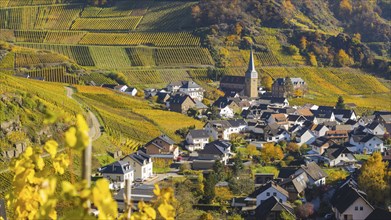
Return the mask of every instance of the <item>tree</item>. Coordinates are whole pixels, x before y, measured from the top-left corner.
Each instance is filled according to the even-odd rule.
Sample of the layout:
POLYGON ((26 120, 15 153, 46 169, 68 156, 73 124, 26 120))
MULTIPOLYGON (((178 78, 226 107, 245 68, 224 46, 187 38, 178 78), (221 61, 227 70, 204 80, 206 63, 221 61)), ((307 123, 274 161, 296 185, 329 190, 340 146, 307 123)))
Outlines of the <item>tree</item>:
POLYGON ((302 89, 296 89, 294 92, 294 97, 302 97, 303 95, 304 94, 302 89))
POLYGON ((295 208, 295 212, 297 216, 297 217, 301 218, 306 219, 313 214, 314 214, 314 205, 311 203, 306 203, 306 204, 299 206, 295 208))
POLYGON ((224 167, 222 163, 218 160, 216 160, 213 166, 213 171, 214 171, 216 175, 217 181, 221 181, 224 177, 224 167))
POLYGON ((285 88, 286 95, 289 97, 291 97, 294 91, 293 83, 292 82, 290 78, 291 77, 286 77, 285 80, 284 88, 285 88))
POLYGON ((192 190, 188 190, 193 187, 192 184, 190 180, 186 180, 186 181, 180 183, 176 185, 175 192, 175 194, 177 201, 174 205, 174 207, 176 211, 176 219, 188 219, 192 218, 195 214, 195 210, 193 209, 193 205, 197 204, 197 199, 193 194, 192 190))
POLYGON ((210 213, 203 213, 199 218, 198 220, 214 220, 213 215, 210 213))
POLYGON ((203 199, 205 203, 209 204, 212 203, 215 197, 215 186, 217 183, 217 177, 215 173, 213 172, 210 172, 204 182, 204 195, 203 199))
POLYGON ((237 148, 242 146, 246 144, 246 140, 245 142, 243 134, 231 134, 230 136, 230 140, 232 144, 232 151, 234 151, 235 152, 237 148))
POLYGON ((349 65, 353 64, 353 59, 342 49, 340 49, 337 55, 336 60, 337 65, 339 65, 341 67, 345 66, 349 66, 349 65))
POLYGON ((287 47, 286 46, 286 51, 288 54, 293 56, 294 55, 298 55, 299 53, 299 47, 298 49, 295 45, 291 45, 287 47))
POLYGON ((295 220, 295 217, 293 215, 286 211, 282 211, 284 212, 281 212, 280 217, 282 220, 295 220))
POLYGON ((304 36, 302 36, 300 40, 300 47, 302 50, 306 50, 307 48, 307 38, 304 36))
POLYGON ((264 162, 268 163, 272 162, 276 160, 281 160, 283 157, 284 156, 282 151, 280 147, 276 146, 275 147, 273 143, 268 143, 264 144, 261 150, 261 157, 264 162))
POLYGON ((338 100, 335 107, 337 109, 345 109, 345 107, 344 100, 342 96, 340 96, 339 95, 338 100))
POLYGON ((179 169, 179 173, 184 173, 186 171, 191 170, 191 167, 189 163, 184 163, 180 165, 179 169))
POLYGON ((352 10, 352 5, 350 1, 351 0, 341 0, 339 7, 340 7, 340 15, 344 17, 351 14, 352 10))
POLYGON ((311 66, 317 67, 318 65, 317 59, 315 54, 313 53, 309 53, 309 62, 311 66))
POLYGON ((215 200, 221 204, 227 201, 229 201, 233 198, 233 194, 232 193, 229 189, 230 188, 224 187, 215 187, 215 200))
POLYGON ((248 155, 251 157, 259 155, 259 151, 257 149, 255 145, 249 144, 246 148, 248 155))
POLYGON ((254 181, 250 174, 245 174, 245 173, 240 175, 235 178, 231 178, 229 181, 229 186, 232 192, 236 195, 247 195, 253 191, 254 189, 254 181))
POLYGON ((385 200, 389 198, 390 185, 386 182, 390 176, 386 170, 387 166, 387 162, 382 162, 382 157, 379 152, 375 152, 363 165, 361 169, 361 174, 359 175, 358 182, 361 189, 367 193, 369 199, 375 203, 378 204, 384 203, 385 200))
POLYGON ((300 147, 297 143, 291 142, 287 145, 286 149, 287 151, 292 152, 298 152, 300 148, 300 147))
POLYGON ((243 170, 243 163, 241 159, 241 154, 242 153, 238 152, 235 157, 234 159, 234 163, 232 167, 233 173, 235 176, 238 175, 241 170, 243 170))
POLYGON ((265 87, 265 90, 270 91, 271 91, 273 82, 273 80, 270 76, 266 75, 267 76, 263 76, 261 79, 261 84, 264 89, 265 87))

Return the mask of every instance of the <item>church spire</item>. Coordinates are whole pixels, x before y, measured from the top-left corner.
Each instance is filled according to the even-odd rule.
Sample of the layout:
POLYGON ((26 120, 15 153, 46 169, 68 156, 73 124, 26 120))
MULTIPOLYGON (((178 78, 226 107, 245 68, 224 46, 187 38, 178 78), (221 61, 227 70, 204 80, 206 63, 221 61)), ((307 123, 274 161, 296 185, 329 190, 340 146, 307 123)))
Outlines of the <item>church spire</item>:
POLYGON ((252 46, 251 45, 250 53, 250 57, 248 65, 248 68, 245 75, 246 78, 258 78, 258 74, 256 70, 255 71, 255 66, 254 62, 252 46))

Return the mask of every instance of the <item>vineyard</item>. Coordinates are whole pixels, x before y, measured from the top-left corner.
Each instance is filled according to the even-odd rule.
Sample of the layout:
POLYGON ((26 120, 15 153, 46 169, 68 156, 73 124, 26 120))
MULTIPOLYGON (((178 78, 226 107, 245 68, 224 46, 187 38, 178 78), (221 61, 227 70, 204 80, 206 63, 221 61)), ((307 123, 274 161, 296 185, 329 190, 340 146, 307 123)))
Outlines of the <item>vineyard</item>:
POLYGON ((58 82, 70 84, 76 84, 80 83, 78 77, 71 75, 66 73, 65 69, 60 67, 61 68, 48 68, 33 70, 27 71, 26 74, 28 74, 30 78, 36 79, 40 79, 44 81, 53 82, 58 82))
POLYGON ((168 83, 177 81, 188 80, 190 77, 187 70, 181 69, 160 69, 158 70, 133 70, 125 71, 123 72, 127 78, 129 82, 136 86, 141 86, 141 87, 154 85, 157 86, 157 83, 158 84, 163 87, 167 85, 168 83))
POLYGON ((71 28, 73 30, 79 30, 100 31, 126 31, 135 29, 142 18, 143 17, 121 17, 119 18, 80 18, 76 19, 71 28))
POLYGON ((166 46, 200 46, 200 39, 188 32, 134 32, 132 33, 87 33, 79 43, 79 44, 96 45, 141 45, 166 46))
POLYGON ((64 57, 61 56, 56 54, 38 53, 16 53, 15 56, 15 66, 16 68, 25 67, 29 67, 37 65, 47 64, 51 64, 60 63, 64 61, 64 57))

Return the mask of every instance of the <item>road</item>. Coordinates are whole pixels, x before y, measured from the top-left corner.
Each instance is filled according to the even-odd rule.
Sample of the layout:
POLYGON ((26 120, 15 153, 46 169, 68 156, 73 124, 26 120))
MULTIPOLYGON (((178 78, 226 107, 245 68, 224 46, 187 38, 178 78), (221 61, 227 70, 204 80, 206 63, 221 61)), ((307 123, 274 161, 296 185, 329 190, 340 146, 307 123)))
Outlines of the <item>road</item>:
POLYGON ((148 182, 144 182, 143 184, 148 185, 153 185, 165 179, 165 178, 174 177, 180 176, 176 173, 168 172, 170 173, 160 174, 156 174, 157 176, 158 177, 148 182))
MULTIPOLYGON (((100 126, 99 120, 98 119, 94 113, 88 110, 87 117, 87 121, 89 125, 90 130, 89 131, 89 135, 93 141, 97 140, 101 135, 100 126)), ((67 97, 71 99, 73 99, 73 97, 72 96, 74 92, 72 88, 68 87, 64 87, 66 88, 67 97)), ((80 101, 79 104, 81 105, 80 101)), ((74 100, 78 101, 75 99, 74 99, 74 100)))

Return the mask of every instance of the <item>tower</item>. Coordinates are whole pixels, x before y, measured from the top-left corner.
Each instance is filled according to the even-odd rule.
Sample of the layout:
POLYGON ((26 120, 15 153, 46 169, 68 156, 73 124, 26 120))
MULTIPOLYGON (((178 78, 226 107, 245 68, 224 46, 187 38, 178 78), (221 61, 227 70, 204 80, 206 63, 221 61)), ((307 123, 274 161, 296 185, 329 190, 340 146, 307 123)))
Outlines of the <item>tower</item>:
POLYGON ((258 96, 258 74, 256 70, 255 71, 255 66, 254 61, 252 48, 251 48, 249 61, 248 68, 245 74, 245 84, 244 95, 247 96, 251 98, 257 98, 258 96))

